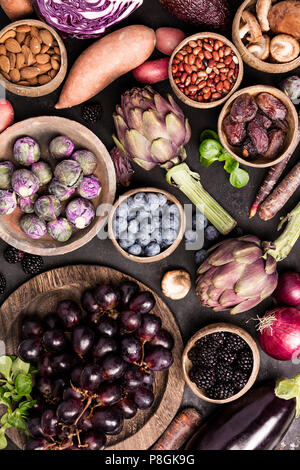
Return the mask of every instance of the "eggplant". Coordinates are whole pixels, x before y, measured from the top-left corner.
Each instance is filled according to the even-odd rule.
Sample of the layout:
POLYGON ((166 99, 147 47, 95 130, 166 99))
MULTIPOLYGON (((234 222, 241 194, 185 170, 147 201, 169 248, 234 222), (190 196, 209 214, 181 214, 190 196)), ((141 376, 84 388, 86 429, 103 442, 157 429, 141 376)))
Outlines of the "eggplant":
POLYGON ((200 450, 274 450, 281 441, 288 430, 296 414, 296 399, 294 398, 287 400, 277 397, 274 392, 275 385, 274 382, 268 382, 254 388, 239 399, 219 409, 207 422, 203 424, 187 444, 185 450, 199 451, 200 450))

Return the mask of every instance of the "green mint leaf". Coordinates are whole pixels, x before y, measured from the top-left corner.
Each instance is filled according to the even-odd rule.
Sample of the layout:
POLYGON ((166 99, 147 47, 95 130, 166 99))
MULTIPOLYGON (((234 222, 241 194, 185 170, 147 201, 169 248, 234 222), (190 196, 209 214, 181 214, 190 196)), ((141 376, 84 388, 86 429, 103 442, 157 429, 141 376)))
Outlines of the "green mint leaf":
POLYGON ((228 173, 232 173, 239 167, 239 163, 233 158, 230 156, 228 156, 225 162, 224 167, 225 171, 228 173))
POLYGON ((287 400, 295 398, 296 400, 296 418, 300 417, 300 374, 297 374, 294 378, 290 379, 286 378, 279 379, 276 384, 275 391, 276 396, 282 399, 287 400))
POLYGON ((207 130, 202 131, 200 135, 200 143, 205 140, 208 139, 213 139, 219 142, 219 138, 218 133, 213 130, 209 129, 205 129, 207 130))
POLYGON ((7 440, 5 436, 4 432, 0 432, 0 450, 5 449, 7 446, 7 440))
POLYGON ((22 431, 26 431, 27 427, 26 422, 21 416, 19 416, 14 412, 12 416, 9 417, 8 422, 10 425, 11 426, 22 431))
POLYGON ((213 159, 217 159, 217 158, 222 151, 222 147, 220 143, 218 141, 211 139, 205 139, 200 145, 199 150, 201 157, 202 157, 208 160, 213 159))
POLYGON ((30 368, 30 364, 23 361, 19 358, 18 358, 13 362, 12 369, 12 374, 13 378, 16 378, 20 373, 27 375, 29 372, 30 368))
POLYGON ((249 181, 249 174, 244 170, 240 168, 238 168, 230 174, 230 181, 231 185, 237 188, 241 188, 247 185, 249 181))
POLYGON ((12 406, 11 399, 8 397, 3 396, 1 397, 0 398, 0 404, 2 404, 8 407, 11 407, 12 406))
POLYGON ((17 394, 25 396, 30 394, 32 390, 32 380, 31 376, 23 374, 20 374, 16 377, 15 382, 15 386, 17 394))
POLYGON ((5 379, 9 380, 12 367, 12 359, 8 356, 1 356, 0 359, 0 373, 5 379))
POLYGON ((28 413, 26 412, 33 407, 36 402, 36 400, 28 400, 21 402, 19 405, 19 409, 22 414, 24 413, 28 413))

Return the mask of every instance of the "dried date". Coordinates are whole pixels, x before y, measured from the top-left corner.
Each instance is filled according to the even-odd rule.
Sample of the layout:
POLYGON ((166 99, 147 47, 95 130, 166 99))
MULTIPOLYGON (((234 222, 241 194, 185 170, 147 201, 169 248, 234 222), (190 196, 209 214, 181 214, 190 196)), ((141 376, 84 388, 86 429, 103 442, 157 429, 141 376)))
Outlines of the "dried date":
POLYGON ((268 135, 266 129, 261 126, 257 121, 253 120, 248 124, 247 132, 248 131, 249 136, 253 143, 256 149, 258 154, 262 154, 268 151, 269 141, 268 135))
POLYGON ((244 158, 248 158, 251 159, 256 157, 257 155, 257 150, 252 141, 250 138, 247 138, 243 143, 242 150, 242 154, 244 158))
POLYGON ((245 124, 242 122, 237 122, 232 119, 230 115, 228 115, 223 121, 223 129, 226 135, 229 144, 235 146, 240 145, 246 136, 246 131, 245 124))
POLYGON ((273 159, 278 156, 284 144, 285 138, 285 133, 283 130, 279 129, 273 129, 268 133, 269 145, 267 151, 262 154, 262 156, 268 159, 273 159))
POLYGON ((269 129, 272 125, 272 120, 267 116, 260 110, 258 110, 256 115, 254 119, 254 120, 258 120, 257 121, 260 125, 266 129, 269 129))
POLYGON ((286 120, 282 120, 278 119, 278 120, 273 121, 272 126, 273 128, 282 130, 286 134, 288 131, 288 124, 286 120))
POLYGON ((232 106, 230 114, 232 119, 237 122, 242 123, 248 122, 252 120, 255 116, 258 108, 256 103, 253 97, 249 93, 244 93, 236 98, 232 106))
POLYGON ((263 92, 258 95, 256 100, 259 107, 270 119, 275 120, 284 120, 287 115, 287 109, 283 103, 278 99, 269 93, 263 92))

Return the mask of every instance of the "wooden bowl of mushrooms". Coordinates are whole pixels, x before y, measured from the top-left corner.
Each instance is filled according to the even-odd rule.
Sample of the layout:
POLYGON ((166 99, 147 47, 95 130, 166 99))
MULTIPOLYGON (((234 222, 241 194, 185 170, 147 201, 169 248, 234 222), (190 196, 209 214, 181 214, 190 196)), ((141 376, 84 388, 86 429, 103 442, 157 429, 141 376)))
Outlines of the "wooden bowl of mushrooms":
POLYGON ((272 0, 245 0, 238 9, 233 21, 232 34, 233 41, 245 62, 252 67, 258 70, 270 73, 283 73, 288 72, 296 68, 300 65, 300 47, 299 43, 300 35, 300 2, 297 0, 287 0, 272 2, 272 0))

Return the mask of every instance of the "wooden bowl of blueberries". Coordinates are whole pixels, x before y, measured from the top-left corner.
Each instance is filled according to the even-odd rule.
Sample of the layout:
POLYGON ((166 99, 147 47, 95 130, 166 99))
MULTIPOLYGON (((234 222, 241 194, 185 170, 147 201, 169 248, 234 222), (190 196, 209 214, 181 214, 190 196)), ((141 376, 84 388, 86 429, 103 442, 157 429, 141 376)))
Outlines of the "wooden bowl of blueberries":
POLYGON ((187 384, 194 394, 205 401, 218 404, 228 403, 237 399, 243 395, 251 388, 255 381, 259 371, 260 363, 260 357, 258 348, 253 338, 243 329, 235 325, 224 323, 216 323, 207 326, 199 330, 188 342, 183 353, 182 364, 184 377, 187 384))
POLYGON ((117 250, 126 258, 132 261, 143 263, 147 263, 159 261, 165 258, 175 251, 182 239, 185 232, 186 224, 186 219, 183 207, 180 203, 173 195, 166 191, 151 187, 130 190, 119 198, 114 205, 109 217, 108 224, 108 228, 109 236, 117 250))

